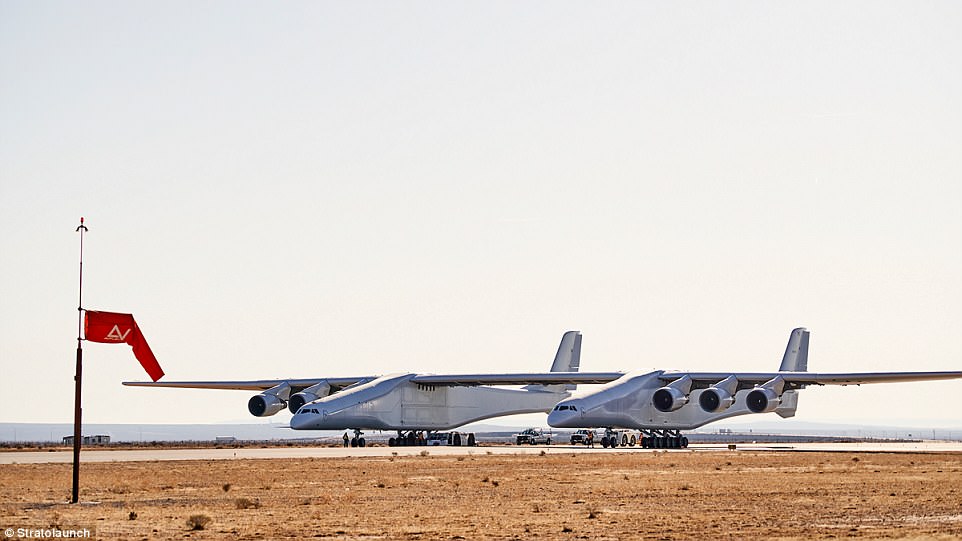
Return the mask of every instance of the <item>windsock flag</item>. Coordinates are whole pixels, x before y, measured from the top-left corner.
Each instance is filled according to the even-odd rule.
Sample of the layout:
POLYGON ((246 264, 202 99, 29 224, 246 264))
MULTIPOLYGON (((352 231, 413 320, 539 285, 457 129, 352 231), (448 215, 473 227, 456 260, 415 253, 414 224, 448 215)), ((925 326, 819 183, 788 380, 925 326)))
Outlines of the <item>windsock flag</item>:
POLYGON ((84 334, 87 341, 102 343, 125 343, 132 346, 134 355, 154 382, 158 380, 165 374, 161 368, 132 315, 128 314, 86 310, 85 315, 84 334))

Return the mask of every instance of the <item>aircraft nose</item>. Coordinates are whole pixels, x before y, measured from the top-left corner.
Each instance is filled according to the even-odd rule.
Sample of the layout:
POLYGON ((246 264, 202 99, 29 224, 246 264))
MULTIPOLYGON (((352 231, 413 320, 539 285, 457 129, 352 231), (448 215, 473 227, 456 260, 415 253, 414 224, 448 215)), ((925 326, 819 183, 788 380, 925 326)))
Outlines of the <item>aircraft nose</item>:
POLYGON ((557 428, 570 428, 574 427, 571 422, 574 417, 570 411, 559 411, 555 410, 550 412, 547 419, 547 422, 549 426, 557 428))
POLYGON ((306 413, 301 413, 299 412, 291 418, 290 423, 291 428, 295 430, 301 430, 306 429, 313 416, 306 413))

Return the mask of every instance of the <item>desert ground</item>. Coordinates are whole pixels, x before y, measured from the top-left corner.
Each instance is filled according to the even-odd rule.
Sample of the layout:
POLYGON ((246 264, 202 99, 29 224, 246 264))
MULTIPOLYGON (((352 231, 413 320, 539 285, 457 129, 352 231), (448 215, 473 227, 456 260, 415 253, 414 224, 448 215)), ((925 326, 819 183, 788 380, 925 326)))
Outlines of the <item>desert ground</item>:
POLYGON ((750 451, 620 453, 610 451, 516 455, 488 454, 482 446, 469 455, 441 456, 428 449, 414 456, 125 462, 83 464, 81 504, 67 505, 71 484, 71 464, 0 464, 0 526, 17 539, 16 529, 88 529, 95 539, 529 539, 629 539, 748 538, 797 539, 846 537, 926 539, 962 539, 962 453, 829 453, 750 451))

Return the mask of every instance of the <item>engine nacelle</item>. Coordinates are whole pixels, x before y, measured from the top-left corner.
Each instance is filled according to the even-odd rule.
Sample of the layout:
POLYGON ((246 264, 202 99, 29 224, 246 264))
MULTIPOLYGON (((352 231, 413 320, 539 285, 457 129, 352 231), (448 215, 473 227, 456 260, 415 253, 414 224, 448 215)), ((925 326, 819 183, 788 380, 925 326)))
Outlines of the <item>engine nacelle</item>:
POLYGON ((291 396, 288 403, 288 407, 291 413, 295 413, 304 405, 315 401, 330 394, 331 386, 326 382, 323 381, 319 383, 307 388, 302 391, 291 396))
POLYGON ((285 408, 286 403, 277 396, 273 394, 262 393, 254 396, 248 401, 248 408, 251 414, 257 417, 264 417, 273 415, 285 408))
POLYGON ((712 413, 725 410, 732 406, 735 399, 731 393, 724 389, 716 387, 710 387, 702 392, 699 397, 699 405, 705 412, 712 413))
POLYGON ((662 412, 670 412, 676 410, 687 404, 689 395, 692 384, 691 376, 685 375, 656 390, 652 396, 652 402, 656 409, 662 412))
POLYGON ((765 413, 774 411, 779 405, 781 401, 780 396, 776 391, 770 388, 762 387, 758 387, 751 391, 747 396, 746 400, 748 409, 754 413, 765 413))
POLYGON ((655 408, 662 412, 670 412, 678 409, 685 405, 688 401, 688 397, 679 389, 672 387, 663 387, 656 390, 653 395, 653 404, 655 408))

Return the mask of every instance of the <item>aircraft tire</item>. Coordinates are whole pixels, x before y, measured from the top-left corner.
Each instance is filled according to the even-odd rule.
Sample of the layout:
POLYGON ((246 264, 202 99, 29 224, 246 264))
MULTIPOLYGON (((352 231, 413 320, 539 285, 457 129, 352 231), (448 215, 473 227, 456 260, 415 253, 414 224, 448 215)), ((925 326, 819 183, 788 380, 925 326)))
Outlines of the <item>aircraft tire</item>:
POLYGON ((628 443, 629 445, 630 446, 632 447, 636 446, 637 442, 636 436, 632 435, 628 443))
POLYGON ((689 444, 689 439, 686 437, 682 437, 681 440, 682 446, 683 448, 687 448, 689 444))
POLYGON ((608 437, 604 436, 601 439, 601 444, 603 448, 607 448, 609 443, 608 437))
POLYGON ((462 441, 461 439, 461 435, 457 433, 453 435, 453 445, 456 446, 461 446, 462 441))
POLYGON ((353 447, 357 447, 358 443, 358 441, 356 437, 352 437, 350 441, 350 446, 353 447))
POLYGON ((362 437, 360 438, 358 438, 358 443, 357 441, 358 447, 365 447, 366 443, 364 438, 362 437))
POLYGON ((476 438, 474 433, 469 433, 468 436, 467 440, 467 444, 469 447, 473 447, 477 445, 476 438))

